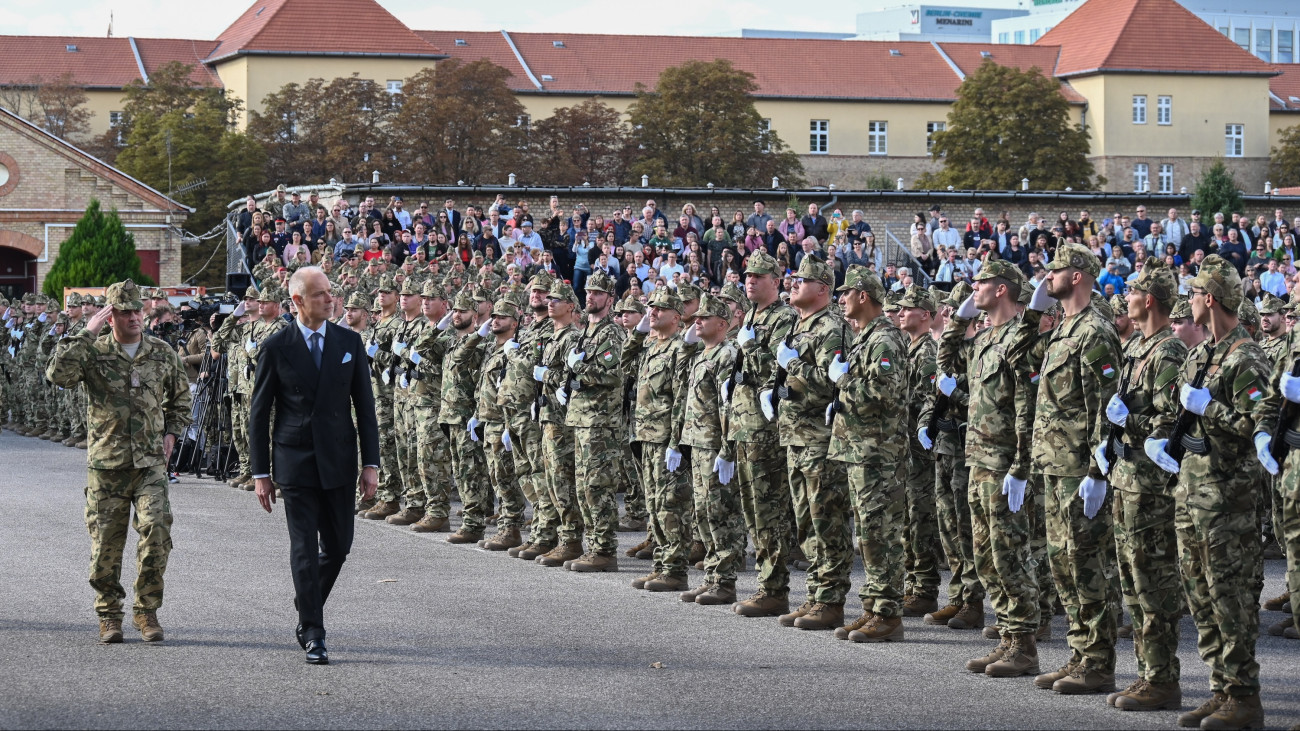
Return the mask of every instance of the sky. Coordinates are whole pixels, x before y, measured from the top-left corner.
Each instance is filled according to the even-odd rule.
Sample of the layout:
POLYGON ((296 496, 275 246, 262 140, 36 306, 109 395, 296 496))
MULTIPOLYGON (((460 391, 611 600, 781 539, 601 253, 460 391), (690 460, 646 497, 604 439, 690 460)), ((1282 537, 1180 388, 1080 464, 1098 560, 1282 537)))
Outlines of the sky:
MULTIPOLYGON (((450 3, 421 0, 380 0, 381 4, 413 30, 518 31, 616 33, 648 32, 671 35, 702 35, 735 34, 741 28, 855 33, 857 13, 905 4, 904 0, 820 0, 817 15, 796 15, 790 12, 798 7, 787 0, 740 0, 702 4, 696 0, 658 0, 653 5, 653 23, 644 24, 645 14, 630 9, 629 3, 604 0, 495 0, 489 3, 450 3)), ((6 35, 106 36, 112 12, 114 36, 213 39, 251 5, 253 0, 210 0, 206 3, 175 0, 3 0, 0 4, 0 27, 6 35)), ((943 4, 958 6, 1017 7, 1028 0, 939 0, 943 4)))

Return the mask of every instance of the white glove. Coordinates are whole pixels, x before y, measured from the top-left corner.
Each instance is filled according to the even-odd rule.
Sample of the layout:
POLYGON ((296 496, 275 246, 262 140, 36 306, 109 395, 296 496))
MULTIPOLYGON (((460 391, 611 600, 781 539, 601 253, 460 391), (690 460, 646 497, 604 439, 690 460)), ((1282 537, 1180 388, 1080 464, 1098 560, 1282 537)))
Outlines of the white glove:
POLYGON ((1080 484, 1078 492, 1084 503, 1084 516, 1090 520, 1094 518, 1100 510, 1105 499, 1108 489, 1108 484, 1106 480, 1097 480, 1091 477, 1084 477, 1080 484))
POLYGON ((971 294, 963 301, 954 315, 958 318, 966 320, 974 319, 978 314, 978 310, 974 302, 974 294, 971 294))
POLYGON ((1023 505, 1025 492, 1028 480, 1018 479, 1008 473, 1004 478, 1001 491, 1003 495, 1007 497, 1008 508, 1014 513, 1018 512, 1023 505))
POLYGON ((651 314, 647 311, 636 326, 636 331, 645 334, 651 331, 650 321, 651 314))
POLYGON ((378 350, 378 344, 372 342, 368 347, 366 351, 367 355, 372 358, 377 354, 378 350))
POLYGON ((1180 390, 1180 400, 1183 406, 1197 415, 1203 415, 1211 399, 1210 393, 1207 388, 1194 388, 1189 384, 1183 384, 1180 390))
POLYGON ((1117 426, 1124 427, 1129 414, 1129 410, 1117 393, 1111 397, 1107 404, 1105 412, 1108 419, 1111 423, 1117 426))
POLYGON ((546 375, 549 371, 549 367, 538 365, 533 368, 533 379, 538 382, 543 382, 546 375))
POLYGON ((1055 305, 1058 301, 1047 293, 1047 287, 1041 283, 1035 289, 1028 306, 1031 309, 1039 312, 1043 312, 1055 305))
POLYGON ((923 426, 918 429, 917 436, 918 441, 927 451, 933 449, 933 442, 928 433, 928 427, 923 426))
POLYGON ((1276 461, 1270 453, 1271 437, 1267 432, 1260 432, 1255 435, 1254 440, 1257 456, 1260 462, 1270 474, 1276 476, 1279 472, 1279 467, 1276 461))
POLYGON ((701 341, 698 334, 698 323, 694 323, 687 329, 683 339, 686 344, 692 345, 701 341))
POLYGON ((478 438, 476 431, 477 427, 482 423, 475 417, 471 417, 467 424, 467 429, 473 442, 477 442, 478 438))
POLYGON ((763 414, 770 423, 775 417, 775 411, 773 401, 773 389, 765 389, 759 393, 759 403, 763 414))
POLYGON ((413 364, 418 366, 423 360, 422 356, 416 351, 412 349, 409 359, 413 364))
POLYGON ((1288 372, 1284 372, 1281 378, 1280 385, 1280 389, 1285 399, 1292 402, 1300 403, 1300 377, 1293 376, 1288 372))
POLYGON ((950 396, 956 389, 958 382, 955 376, 945 373, 941 373, 937 379, 936 384, 941 393, 946 396, 950 396))
POLYGON ((828 426, 832 424, 834 413, 834 402, 828 404, 825 414, 825 422, 828 426))
POLYGON ((502 434, 501 443, 505 452, 512 452, 512 443, 510 434, 508 429, 504 429, 502 434))
POLYGON ((836 353, 832 361, 828 366, 828 376, 833 384, 837 384, 847 373, 849 369, 849 364, 844 361, 840 353, 836 353))
POLYGON ((1105 455, 1106 451, 1106 444, 1097 446, 1093 454, 1094 458, 1103 474, 1109 474, 1110 470, 1110 464, 1105 455))
POLYGON ((1166 453, 1166 447, 1168 443, 1168 439, 1149 439, 1144 442, 1144 452, 1154 463, 1162 469, 1172 474, 1176 474, 1180 471, 1180 467, 1179 463, 1166 453))
POLYGON ((717 473, 721 485, 728 485, 734 476, 735 470, 735 463, 731 461, 726 461, 719 456, 714 459, 713 472, 717 473))
POLYGON ((512 338, 502 345, 507 352, 512 352, 519 349, 521 347, 519 343, 513 338, 512 338))
POLYGON ((738 331, 736 340, 738 345, 743 346, 756 338, 756 332, 752 325, 748 327, 743 327, 738 331))
POLYGON ((574 348, 567 357, 566 361, 567 365, 570 369, 574 368, 576 364, 582 360, 586 355, 585 351, 581 352, 574 348))
POLYGON ((392 348, 392 354, 400 356, 405 350, 407 346, 406 343, 400 342, 395 342, 392 348))
POLYGON ((486 338, 490 334, 492 318, 488 318, 479 328, 477 332, 480 338, 486 338))
POLYGON ((235 310, 231 313, 233 317, 238 318, 242 316, 246 313, 246 303, 242 300, 241 300, 235 310))
POLYGON ((720 402, 725 405, 729 402, 732 378, 729 375, 722 383, 720 387, 720 402))
POLYGON ((42 323, 46 322, 48 319, 48 314, 43 312, 38 316, 37 320, 42 323))
POLYGON ((556 390, 556 397, 560 404, 567 406, 568 400, 567 391, 563 388, 556 390))
POLYGON ((776 355, 778 364, 782 369, 786 369, 789 363, 799 357, 799 352, 795 349, 786 345, 784 341, 778 342, 778 347, 776 355))
POLYGON ((669 472, 675 472, 680 466, 682 455, 679 451, 667 446, 665 453, 665 464, 669 472))
POLYGON ((451 325, 454 312, 448 311, 444 317, 439 320, 436 326, 438 330, 443 331, 447 330, 451 325))

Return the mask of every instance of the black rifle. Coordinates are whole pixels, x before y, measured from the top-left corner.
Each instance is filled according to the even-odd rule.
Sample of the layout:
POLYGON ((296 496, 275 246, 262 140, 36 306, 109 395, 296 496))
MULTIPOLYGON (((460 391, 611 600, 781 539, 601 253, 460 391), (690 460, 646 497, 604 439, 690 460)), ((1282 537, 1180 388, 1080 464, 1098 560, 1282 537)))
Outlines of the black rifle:
MULTIPOLYGON (((1181 462, 1189 445, 1186 444, 1187 434, 1199 418, 1197 414, 1184 407, 1180 411, 1172 428, 1166 448, 1166 453, 1176 461, 1181 462)), ((1195 389, 1202 388, 1213 359, 1210 352, 1205 363, 1196 372, 1190 385, 1195 389)), ((1203 444, 1198 444, 1194 441, 1193 445, 1203 448, 1203 444)))
MULTIPOLYGON (((1283 398, 1280 406, 1277 424, 1274 430, 1275 434, 1270 443, 1270 454, 1279 466, 1284 462, 1291 446, 1286 440, 1286 435, 1290 432, 1289 425, 1296 419, 1298 405, 1284 398, 1283 398)), ((1300 377, 1300 358, 1296 358, 1290 371, 1291 377, 1300 377)))
MULTIPOLYGON (((1109 474, 1114 467, 1118 458, 1127 458, 1129 449, 1122 440, 1126 427, 1110 423, 1109 434, 1105 446, 1105 450, 1109 468, 1105 474, 1109 474)), ((1135 356, 1127 356, 1124 371, 1117 389, 1117 395, 1120 401, 1126 403, 1129 393, 1135 360, 1135 356)))

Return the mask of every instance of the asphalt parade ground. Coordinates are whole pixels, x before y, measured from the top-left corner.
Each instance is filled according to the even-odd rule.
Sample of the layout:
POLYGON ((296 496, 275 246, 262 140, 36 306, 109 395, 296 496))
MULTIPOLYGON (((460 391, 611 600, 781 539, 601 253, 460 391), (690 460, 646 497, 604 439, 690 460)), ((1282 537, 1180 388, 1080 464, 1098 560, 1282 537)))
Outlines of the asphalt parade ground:
MULTIPOLYGON (((0 605, 0 727, 7 728, 877 728, 1176 728, 1174 712, 1126 713, 1107 707, 1103 696, 1061 696, 1034 687, 1030 677, 997 680, 963 670, 966 659, 984 654, 993 642, 908 617, 905 642, 867 645, 779 626, 775 619, 742 619, 727 608, 684 604, 673 594, 650 594, 628 586, 650 564, 621 556, 618 573, 578 574, 444 541, 445 534, 419 534, 380 522, 359 520, 353 551, 325 611, 331 666, 308 666, 292 634, 295 623, 283 506, 266 516, 253 494, 189 476, 171 488, 174 548, 167 571, 162 643, 145 644, 127 620, 124 645, 99 645, 87 572, 90 542, 84 523, 85 452, 3 432, 0 439, 0 585, 8 599, 0 605)), ((1258 647, 1268 727, 1287 728, 1300 721, 1300 642, 1264 635, 1258 647)), ((1180 650, 1185 710, 1208 697, 1208 668, 1196 657, 1194 626, 1184 618, 1180 650)), ((1055 618, 1052 640, 1038 645, 1042 670, 1054 670, 1067 660, 1064 617, 1055 618)), ((1131 640, 1120 640, 1117 682, 1121 688, 1136 678, 1131 640)), ((1267 561, 1265 597, 1282 591, 1283 561, 1267 561)), ((135 532, 129 538, 123 576, 130 602, 135 532)), ((737 587, 742 598, 756 589, 751 560, 737 587)), ((804 573, 792 573, 792 607, 802 601, 804 573)), ((858 566, 846 615, 857 616, 858 566)), ((623 546, 641 541, 639 534, 619 533, 623 546)), ((1263 627, 1284 616, 1264 611, 1263 627)))

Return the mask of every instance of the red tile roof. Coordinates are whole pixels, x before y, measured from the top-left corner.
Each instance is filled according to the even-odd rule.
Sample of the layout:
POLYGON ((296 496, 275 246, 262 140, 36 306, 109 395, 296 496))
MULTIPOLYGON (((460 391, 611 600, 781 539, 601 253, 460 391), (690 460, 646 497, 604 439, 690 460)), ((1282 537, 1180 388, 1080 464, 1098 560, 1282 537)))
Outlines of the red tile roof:
POLYGON ((195 67, 191 77, 196 84, 221 85, 215 74, 203 65, 203 59, 215 45, 214 41, 112 37, 0 36, 0 86, 26 83, 38 77, 51 81, 69 72, 82 87, 115 89, 141 78, 140 66, 131 47, 134 40, 147 74, 172 61, 179 61, 195 67), (69 51, 68 46, 75 46, 76 51, 69 51))
POLYGON ((1174 0, 1088 0, 1037 41, 1037 46, 1060 46, 1060 58, 1055 74, 1064 77, 1102 72, 1197 73, 1244 75, 1272 75, 1272 67, 1238 46, 1174 0))
POLYGON ((221 86, 221 81, 214 71, 203 62, 218 44, 218 41, 206 41, 183 39, 158 39, 136 38, 135 42, 147 72, 151 74, 162 66, 174 60, 195 67, 190 77, 194 83, 202 85, 221 86))
MULTIPOLYGON (((1049 46, 943 42, 938 44, 943 52, 956 64, 963 74, 969 75, 975 71, 987 60, 1001 65, 1023 71, 1036 67, 1048 78, 1053 78, 1060 48, 1049 46)), ((1086 99, 1065 82, 1061 82, 1061 92, 1069 102, 1081 104, 1086 103, 1086 99)))
POLYGON ((440 51, 421 38, 374 0, 257 0, 217 38, 218 45, 206 59, 211 62, 241 54, 253 53, 272 54, 276 53, 326 55, 381 55, 419 57, 440 57, 440 51))
POLYGON ((416 30, 415 33, 427 42, 453 57, 468 63, 485 58, 510 72, 511 76, 507 82, 512 89, 535 89, 501 32, 497 31, 484 32, 472 31, 426 31, 416 30), (464 41, 464 45, 457 45, 457 40, 464 41))
POLYGON ((1278 111, 1300 112, 1300 65, 1294 64, 1285 64, 1272 67, 1280 74, 1270 79, 1270 90, 1275 98, 1270 100, 1270 110, 1278 111))

